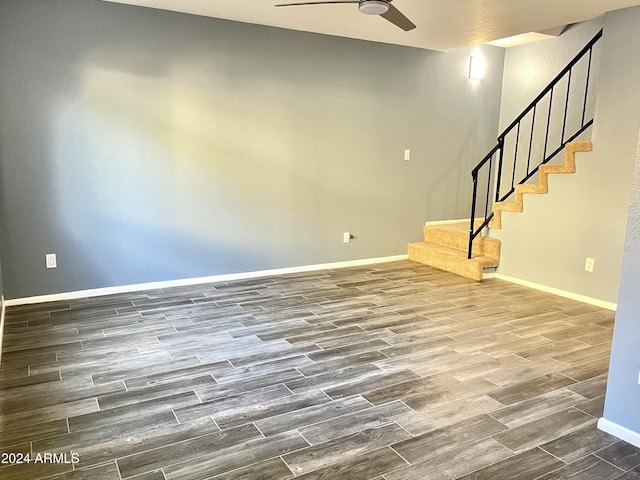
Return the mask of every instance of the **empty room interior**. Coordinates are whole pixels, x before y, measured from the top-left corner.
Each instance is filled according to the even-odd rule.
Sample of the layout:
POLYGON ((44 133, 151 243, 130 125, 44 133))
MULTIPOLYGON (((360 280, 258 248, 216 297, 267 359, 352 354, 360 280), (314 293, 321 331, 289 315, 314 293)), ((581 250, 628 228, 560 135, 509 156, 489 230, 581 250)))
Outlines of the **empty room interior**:
POLYGON ((503 1, 373 0, 276 5, 271 0, 0 0, 0 479, 98 480, 319 479, 377 480, 446 479, 640 479, 640 0, 503 1))

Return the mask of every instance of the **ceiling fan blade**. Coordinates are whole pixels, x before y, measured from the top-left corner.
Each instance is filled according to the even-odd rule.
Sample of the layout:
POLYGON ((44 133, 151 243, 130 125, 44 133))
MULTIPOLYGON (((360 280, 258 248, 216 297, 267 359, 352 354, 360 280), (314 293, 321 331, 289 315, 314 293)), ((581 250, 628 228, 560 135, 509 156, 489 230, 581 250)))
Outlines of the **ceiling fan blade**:
POLYGON ((359 3, 359 0, 347 0, 345 1, 327 1, 305 2, 288 3, 280 4, 275 4, 274 7, 300 6, 309 5, 333 4, 350 4, 359 3))
POLYGON ((405 31, 409 31, 416 28, 416 25, 414 24, 403 14, 395 7, 391 3, 387 12, 380 15, 381 16, 398 27, 405 31))

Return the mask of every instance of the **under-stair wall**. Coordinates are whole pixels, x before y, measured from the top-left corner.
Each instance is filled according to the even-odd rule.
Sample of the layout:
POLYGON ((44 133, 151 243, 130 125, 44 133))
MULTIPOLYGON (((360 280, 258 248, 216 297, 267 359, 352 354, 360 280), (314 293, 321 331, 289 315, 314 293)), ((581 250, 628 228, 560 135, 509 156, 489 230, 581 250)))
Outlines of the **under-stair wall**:
MULTIPOLYGON (((526 195, 523 214, 503 214, 503 230, 491 230, 490 235, 502 241, 502 253, 497 275, 601 301, 604 305, 614 306, 617 297, 624 232, 635 146, 629 131, 638 126, 637 118, 640 95, 632 83, 639 82, 640 69, 637 63, 629 61, 621 38, 619 44, 613 45, 609 28, 615 30, 623 13, 605 15, 599 78, 597 86, 594 125, 577 140, 593 139, 593 153, 577 155, 575 175, 554 175, 549 178, 549 195, 526 195), (587 257, 596 259, 593 273, 585 272, 585 261, 587 257)), ((515 94, 517 84, 523 85, 537 77, 533 72, 542 72, 539 84, 530 88, 535 92, 553 73, 545 74, 551 58, 557 58, 560 65, 602 26, 602 19, 574 27, 557 39, 507 49, 501 120, 506 125, 518 103, 520 109, 530 96, 525 92, 522 99, 515 94)), ((640 16, 636 8, 629 11, 640 16)))

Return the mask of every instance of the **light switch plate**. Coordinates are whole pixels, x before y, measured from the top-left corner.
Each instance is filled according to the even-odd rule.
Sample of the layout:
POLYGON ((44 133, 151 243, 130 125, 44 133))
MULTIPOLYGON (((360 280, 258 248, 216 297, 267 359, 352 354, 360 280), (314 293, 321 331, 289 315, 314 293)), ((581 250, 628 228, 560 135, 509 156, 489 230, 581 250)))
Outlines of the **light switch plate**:
POLYGON ((592 258, 586 258, 585 265, 585 271, 589 272, 593 272, 595 260, 592 258))
POLYGON ((53 268, 57 268, 57 261, 56 254, 46 254, 46 268, 50 269, 53 268))

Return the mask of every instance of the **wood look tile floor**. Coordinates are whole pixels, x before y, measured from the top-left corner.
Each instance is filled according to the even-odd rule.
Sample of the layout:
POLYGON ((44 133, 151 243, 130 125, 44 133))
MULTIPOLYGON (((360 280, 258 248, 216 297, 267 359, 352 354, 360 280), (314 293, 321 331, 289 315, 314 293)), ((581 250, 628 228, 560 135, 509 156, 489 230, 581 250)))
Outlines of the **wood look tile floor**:
POLYGON ((13 479, 252 480, 289 479, 409 480, 414 479, 640 479, 640 450, 596 429, 603 408, 614 313, 497 280, 480 284, 419 264, 404 261, 371 266, 142 292, 10 308, 7 312, 3 357, 0 372, 0 479, 13 479), (31 463, 10 464, 29 453, 31 463))

